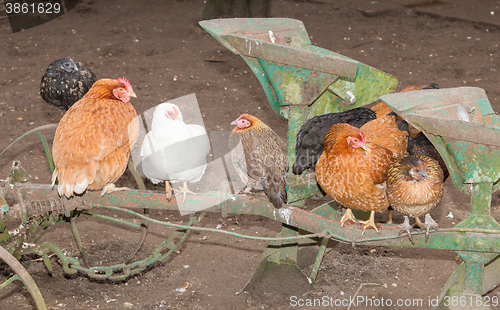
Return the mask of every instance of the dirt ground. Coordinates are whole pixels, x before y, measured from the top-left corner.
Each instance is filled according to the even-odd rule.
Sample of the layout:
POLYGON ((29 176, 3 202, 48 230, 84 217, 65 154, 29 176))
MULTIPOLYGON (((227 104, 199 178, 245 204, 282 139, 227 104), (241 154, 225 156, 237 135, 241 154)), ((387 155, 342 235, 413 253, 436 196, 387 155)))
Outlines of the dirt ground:
MULTIPOLYGON (((287 122, 272 111, 259 82, 243 60, 226 49, 195 24, 205 2, 201 0, 167 1, 103 1, 83 0, 69 13, 49 23, 13 34, 6 18, 0 19, 0 118, 2 133, 0 149, 4 148, 20 135, 38 126, 58 122, 64 113, 45 103, 39 95, 39 81, 50 61, 69 55, 83 63, 100 78, 125 76, 130 80, 138 97, 131 101, 139 114, 164 101, 195 93, 208 131, 228 131, 232 129, 231 122, 243 112, 252 113, 269 125, 285 140, 287 122)), ((443 1, 401 1, 397 4, 379 1, 275 0, 271 2, 271 17, 286 17, 302 20, 313 44, 363 62, 397 77, 399 81, 398 90, 410 85, 435 82, 442 88, 467 86, 484 88, 495 111, 500 111, 500 89, 498 85, 500 70, 500 23, 496 19, 500 13, 500 1, 484 1, 472 8, 443 1)), ((28 267, 50 309, 263 309, 298 308, 291 293, 284 292, 285 281, 261 287, 252 293, 236 294, 242 290, 256 268, 267 243, 212 233, 191 232, 178 253, 138 275, 117 283, 93 280, 83 275, 65 275, 56 259, 51 259, 55 270, 50 274, 39 259, 33 258, 28 267)), ((382 309, 430 309, 429 300, 437 297, 448 278, 461 261, 454 252, 380 247, 331 244, 321 266, 314 289, 295 298, 348 298, 356 295, 374 299, 409 300, 422 299, 424 303, 406 307, 376 307, 382 309)), ((108 265, 120 263, 130 254, 141 233, 83 215, 77 222, 92 265, 108 265)), ((1 179, 7 177, 12 160, 19 159, 35 183, 50 183, 50 172, 37 138, 30 138, 7 152, 0 160, 1 179)), ((280 230, 281 224, 262 217, 208 214, 198 226, 216 227, 246 235, 274 237, 280 230)), ((451 180, 447 180, 442 204, 431 213, 441 227, 451 227, 469 215, 470 198, 456 190, 451 180)), ((0 309, 35 309, 32 299, 19 281, 0 291, 0 309)), ((51 241, 73 256, 79 255, 68 223, 50 227, 38 242, 51 241)), ((136 258, 144 258, 169 235, 169 230, 152 224, 146 242, 136 258)), ((181 223, 188 220, 175 212, 151 211, 150 217, 181 223)), ((300 267, 309 272, 314 258, 314 249, 299 250, 300 267)), ((492 215, 499 219, 500 195, 495 193, 492 204, 492 215)), ((125 174, 121 184, 135 186, 129 174, 125 174)), ((9 268, 2 267, 0 283, 9 277, 9 268)), ((500 298, 500 290, 495 289, 488 296, 500 298)), ((377 215, 377 221, 385 221, 385 214, 377 215)), ((367 305, 349 309, 373 309, 367 305)), ((146 182, 148 189, 159 189, 150 183, 146 182)), ((401 216, 395 216, 395 223, 401 223, 401 216)), ((310 203, 324 202, 322 197, 310 203)), ((47 131, 49 139, 55 131, 47 131)))

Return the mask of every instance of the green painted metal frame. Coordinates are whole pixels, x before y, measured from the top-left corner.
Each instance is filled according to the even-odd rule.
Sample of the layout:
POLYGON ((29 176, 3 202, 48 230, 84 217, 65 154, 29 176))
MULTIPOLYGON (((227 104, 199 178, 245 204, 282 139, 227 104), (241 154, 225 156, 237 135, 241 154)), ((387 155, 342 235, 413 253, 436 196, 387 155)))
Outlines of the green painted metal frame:
MULTIPOLYGON (((494 235, 500 234, 500 225, 490 214, 492 193, 500 188, 500 117, 495 114, 484 91, 480 88, 463 87, 447 89, 408 93, 403 96, 399 94, 386 95, 380 98, 402 117, 417 128, 421 129, 439 151, 445 161, 455 186, 461 191, 472 196, 470 215, 454 227, 454 229, 487 229, 492 234, 484 235, 455 236, 452 241, 455 246, 468 245, 469 250, 461 250, 451 247, 464 261, 449 279, 442 292, 438 309, 448 309, 444 302, 445 298, 468 298, 472 295, 480 301, 482 295, 499 284, 500 270, 496 261, 500 254, 500 244, 494 235), (491 276, 484 282, 486 272, 496 275, 496 280, 491 276)), ((484 306, 471 308, 489 308, 484 306)))
MULTIPOLYGON (((343 227, 340 226, 340 212, 335 210, 335 203, 327 203, 311 211, 289 206, 279 209, 274 208, 265 197, 255 198, 243 195, 233 195, 226 192, 213 191, 206 193, 200 193, 195 196, 187 197, 185 202, 182 206, 182 211, 187 213, 191 209, 198 210, 197 206, 202 202, 213 201, 213 206, 202 211, 226 214, 243 214, 264 216, 287 225, 312 233, 325 233, 330 238, 337 241, 352 244, 362 244, 449 250, 480 253, 500 253, 500 230, 487 226, 483 228, 458 226, 454 228, 431 231, 428 242, 425 242, 424 232, 411 232, 416 245, 410 242, 406 236, 400 236, 396 225, 388 224, 380 224, 380 233, 368 229, 363 236, 359 224, 347 224, 343 227), (487 237, 489 241, 486 245, 480 242, 481 237, 487 237), (328 218, 325 214, 331 215, 332 211, 335 215, 333 219, 328 218)), ((135 190, 117 192, 100 197, 100 191, 89 191, 82 195, 71 199, 59 198, 56 203, 60 203, 69 211, 76 209, 92 210, 96 208, 105 208, 109 206, 118 206, 123 208, 138 209, 147 208, 151 209, 180 211, 175 199, 167 201, 165 193, 159 192, 135 190)), ((45 198, 52 201, 52 197, 58 197, 57 190, 52 189, 51 185, 19 183, 11 187, 1 189, 9 196, 18 191, 24 198, 26 203, 33 201, 38 201, 45 198)), ((14 206, 4 215, 8 216, 18 216, 22 211, 17 200, 14 206)), ((29 216, 33 216, 38 211, 28 208, 29 216)))
POLYGON ((7 250, 0 246, 0 259, 9 265, 16 275, 12 277, 5 282, 0 284, 0 288, 4 287, 12 282, 16 280, 20 280, 24 285, 28 291, 31 295, 38 310, 47 310, 44 300, 36 284, 33 279, 28 272, 16 258, 10 254, 7 250))

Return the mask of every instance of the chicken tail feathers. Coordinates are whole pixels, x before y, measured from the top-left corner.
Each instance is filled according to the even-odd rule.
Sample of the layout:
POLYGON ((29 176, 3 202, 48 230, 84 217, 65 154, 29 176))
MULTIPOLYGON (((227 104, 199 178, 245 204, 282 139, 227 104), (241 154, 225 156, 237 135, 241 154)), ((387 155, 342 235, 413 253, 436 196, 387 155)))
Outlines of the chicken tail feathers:
POLYGON ((281 208, 283 204, 287 202, 286 182, 284 176, 270 175, 265 179, 265 183, 263 187, 264 191, 268 198, 275 208, 281 208))
POLYGON ((51 178, 52 183, 51 185, 53 189, 54 186, 57 178, 58 173, 58 169, 56 168, 53 173, 52 176, 52 180, 51 178))
POLYGON ((75 171, 78 168, 67 167, 61 170, 55 169, 52 178, 52 186, 54 186, 57 178, 58 182, 58 192, 61 197, 65 196, 69 199, 74 193, 81 194, 87 189, 88 185, 94 182, 95 170, 92 174, 93 165, 87 165, 83 170, 75 171))

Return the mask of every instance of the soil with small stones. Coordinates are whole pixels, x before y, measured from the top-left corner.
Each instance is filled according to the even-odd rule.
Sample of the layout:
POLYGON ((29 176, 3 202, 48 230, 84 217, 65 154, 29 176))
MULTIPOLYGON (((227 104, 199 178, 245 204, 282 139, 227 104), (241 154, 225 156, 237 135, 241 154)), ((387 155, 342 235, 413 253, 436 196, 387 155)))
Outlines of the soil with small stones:
MULTIPOLYGON (((131 100, 139 115, 162 102, 195 93, 200 107, 204 124, 209 132, 228 132, 233 128, 229 123, 245 111, 260 118, 286 140, 287 121, 272 111, 257 79, 241 57, 230 52, 196 24, 204 4, 203 0, 167 1, 102 1, 84 0, 62 17, 39 26, 12 34, 7 18, 0 19, 0 119, 2 131, 1 150, 6 147, 19 136, 35 127, 58 122, 64 113, 45 103, 39 95, 40 80, 49 63, 68 54, 89 68, 100 78, 125 76, 130 80, 138 97, 131 100)), ((251 282, 249 292, 240 293, 258 267, 267 242, 239 238, 217 233, 192 231, 177 251, 139 274, 117 282, 93 279, 82 274, 66 275, 58 258, 51 256, 53 271, 49 272, 38 256, 24 257, 24 263, 37 284, 49 309, 252 309, 282 309, 312 303, 311 309, 318 308, 348 309, 349 305, 337 303, 356 297, 387 302, 377 308, 366 303, 351 305, 349 309, 429 309, 449 277, 462 261, 454 252, 330 243, 313 287, 292 267, 268 266, 261 282, 251 282), (406 306, 396 306, 398 300, 405 302, 406 306)), ((271 17, 285 17, 297 19, 303 22, 313 44, 363 62, 399 78, 398 90, 410 85, 435 82, 442 88, 471 86, 484 88, 495 111, 500 111, 499 59, 500 28, 492 24, 426 13, 411 1, 401 1, 409 5, 388 5, 374 1, 307 1, 271 0, 271 17)), ((82 214, 76 221, 91 266, 108 266, 125 262, 140 239, 140 231, 82 214)), ((19 160, 30 175, 30 182, 46 184, 50 182, 50 172, 38 137, 30 137, 17 144, 0 158, 0 176, 7 178, 12 160, 19 160)), ((282 230, 279 223, 260 216, 207 214, 197 226, 215 228, 251 236, 274 237, 282 230)), ((449 178, 445 183, 443 202, 431 213, 441 227, 452 227, 469 215, 470 197, 457 191, 449 178)), ((59 223, 47 229, 37 243, 52 242, 69 255, 81 259, 69 223, 59 223)), ((16 281, 0 291, 0 309, 35 309, 33 301, 20 282, 16 281)), ((174 230, 151 224, 144 245, 132 260, 143 260, 174 230)), ((306 275, 310 273, 318 248, 316 243, 301 244, 298 254, 299 266, 306 275)), ((189 218, 176 212, 150 210, 149 217, 185 225, 189 218)), ((495 193, 492 200, 492 215, 499 219, 500 195, 495 193)), ((321 204, 329 198, 317 197, 306 200, 306 208, 321 204)), ((133 179, 127 171, 118 184, 135 187, 133 179)), ((11 275, 11 270, 3 264, 0 275, 0 283, 11 275)), ((106 210, 107 215, 130 219, 140 225, 139 219, 106 210)), ((386 214, 377 214, 376 222, 386 222, 386 214)), ((488 294, 492 299, 499 297, 500 291, 496 289, 488 294)), ((447 2, 435 1, 421 6, 443 5, 447 2)), ((163 189, 146 181, 147 189, 163 189)), ((203 181, 191 190, 203 190, 203 181)), ((47 130, 50 143, 55 130, 47 130)), ((396 214, 395 223, 402 223, 402 217, 396 214)), ((9 230, 18 224, 9 222, 9 230)))

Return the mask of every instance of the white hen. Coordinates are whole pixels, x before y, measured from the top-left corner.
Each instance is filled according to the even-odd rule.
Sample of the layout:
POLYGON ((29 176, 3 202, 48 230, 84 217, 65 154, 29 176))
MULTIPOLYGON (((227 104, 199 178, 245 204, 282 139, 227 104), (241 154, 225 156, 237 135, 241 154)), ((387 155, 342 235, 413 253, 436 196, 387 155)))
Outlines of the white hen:
POLYGON ((205 172, 207 166, 206 161, 206 157, 210 150, 210 146, 208 137, 205 128, 199 125, 193 124, 185 124, 178 106, 170 103, 164 103, 157 106, 153 115, 153 119, 150 132, 145 137, 141 148, 142 164, 143 173, 155 184, 165 180, 167 198, 170 199, 172 189, 168 182, 183 182, 183 186, 178 191, 183 194, 183 202, 187 193, 195 194, 187 188, 187 182, 198 182, 205 172))

